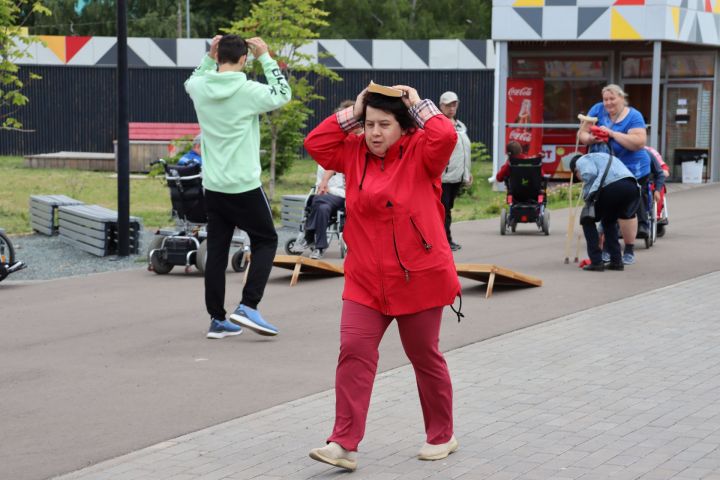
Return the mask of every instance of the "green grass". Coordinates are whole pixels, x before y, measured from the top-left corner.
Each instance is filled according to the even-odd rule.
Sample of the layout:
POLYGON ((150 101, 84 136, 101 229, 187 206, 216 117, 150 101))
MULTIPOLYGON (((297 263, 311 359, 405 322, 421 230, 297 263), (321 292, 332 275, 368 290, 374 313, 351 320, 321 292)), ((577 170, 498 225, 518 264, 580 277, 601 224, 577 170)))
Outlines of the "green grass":
MULTIPOLYGON (((11 234, 23 234, 31 232, 28 209, 29 196, 35 194, 63 194, 89 204, 96 204, 112 209, 117 209, 117 180, 108 172, 92 172, 64 169, 32 169, 24 167, 22 157, 0 157, 0 226, 11 234)), ((457 198, 453 212, 453 221, 470 220, 498 216, 505 201, 505 193, 493 191, 486 179, 492 174, 492 165, 488 160, 474 162, 473 169, 474 184, 457 198)), ((162 177, 130 178, 130 214, 142 218, 146 229, 171 225, 169 193, 162 177)), ((289 170, 276 184, 274 200, 271 204, 277 223, 281 196, 287 194, 305 194, 314 185, 316 165, 311 159, 303 159, 295 162, 289 170)), ((550 208, 567 208, 567 189, 556 185, 549 197, 550 208)), ((262 179, 267 186, 267 175, 262 179)))

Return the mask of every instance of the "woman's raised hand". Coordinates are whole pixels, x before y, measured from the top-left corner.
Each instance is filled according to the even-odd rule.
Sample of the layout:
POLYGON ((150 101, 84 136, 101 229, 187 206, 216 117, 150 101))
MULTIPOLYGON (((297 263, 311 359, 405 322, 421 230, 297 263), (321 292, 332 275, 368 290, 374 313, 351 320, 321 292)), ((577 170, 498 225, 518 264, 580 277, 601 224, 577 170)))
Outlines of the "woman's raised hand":
POLYGON ((365 97, 367 92, 367 88, 364 88, 358 95, 354 104, 353 109, 353 115, 355 119, 359 121, 363 114, 365 101, 365 97))
POLYGON ((401 97, 406 106, 409 108, 413 106, 421 101, 417 91, 412 87, 404 85, 395 85, 391 88, 393 88, 404 91, 404 95, 401 97))

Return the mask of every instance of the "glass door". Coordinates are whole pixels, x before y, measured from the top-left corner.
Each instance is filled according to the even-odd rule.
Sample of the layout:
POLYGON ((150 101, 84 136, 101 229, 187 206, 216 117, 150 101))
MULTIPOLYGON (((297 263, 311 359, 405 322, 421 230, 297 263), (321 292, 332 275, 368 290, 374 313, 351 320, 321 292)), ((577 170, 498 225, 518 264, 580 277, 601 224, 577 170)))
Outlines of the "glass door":
POLYGON ((702 84, 667 84, 664 90, 664 98, 663 129, 661 154, 670 168, 672 180, 682 178, 681 165, 682 161, 692 159, 698 155, 698 149, 707 152, 707 148, 702 149, 698 139, 699 131, 698 126, 702 108, 701 96, 702 84))

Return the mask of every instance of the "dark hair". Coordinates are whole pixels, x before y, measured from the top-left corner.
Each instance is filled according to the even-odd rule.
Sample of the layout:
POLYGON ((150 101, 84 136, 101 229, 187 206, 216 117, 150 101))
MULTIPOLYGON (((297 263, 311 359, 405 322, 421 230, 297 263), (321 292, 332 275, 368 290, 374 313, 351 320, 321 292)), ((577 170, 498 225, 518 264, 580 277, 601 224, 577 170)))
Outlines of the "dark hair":
POLYGON ((506 148, 506 152, 511 156, 516 156, 522 154, 522 147, 519 142, 515 141, 512 141, 507 144, 506 148))
POLYGON ((582 155, 580 154, 576 154, 578 155, 573 156, 569 164, 569 168, 573 175, 574 175, 576 169, 576 165, 578 160, 582 155))
POLYGON ((365 123, 366 111, 368 106, 384 111, 393 115, 400 125, 402 130, 410 130, 416 128, 417 126, 407 107, 399 97, 389 97, 378 93, 368 92, 365 96, 365 103, 361 122, 365 123))
POLYGON ((238 63, 241 57, 247 55, 248 50, 246 41, 237 35, 229 34, 231 35, 226 35, 221 38, 218 44, 217 55, 217 61, 219 64, 232 63, 238 63))

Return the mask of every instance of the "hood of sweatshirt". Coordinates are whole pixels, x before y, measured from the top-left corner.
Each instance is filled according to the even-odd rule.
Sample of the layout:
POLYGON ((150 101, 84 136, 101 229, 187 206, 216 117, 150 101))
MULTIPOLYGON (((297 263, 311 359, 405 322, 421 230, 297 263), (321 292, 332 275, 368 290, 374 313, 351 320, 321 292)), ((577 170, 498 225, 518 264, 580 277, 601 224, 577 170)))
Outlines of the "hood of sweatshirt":
POLYGON ((243 72, 223 72, 211 71, 206 74, 206 81, 199 90, 208 98, 215 100, 222 100, 230 97, 236 93, 247 81, 247 75, 243 72))

